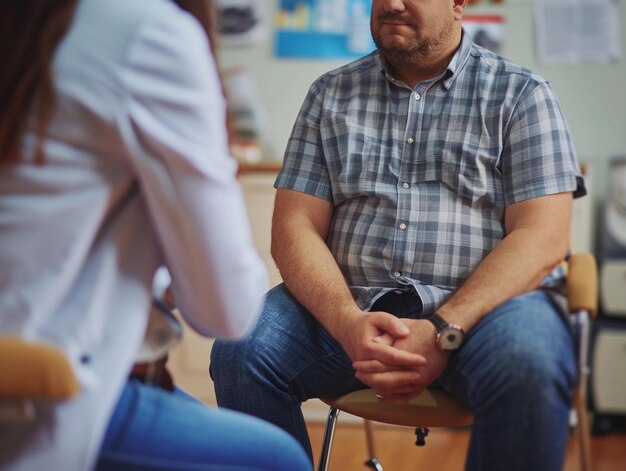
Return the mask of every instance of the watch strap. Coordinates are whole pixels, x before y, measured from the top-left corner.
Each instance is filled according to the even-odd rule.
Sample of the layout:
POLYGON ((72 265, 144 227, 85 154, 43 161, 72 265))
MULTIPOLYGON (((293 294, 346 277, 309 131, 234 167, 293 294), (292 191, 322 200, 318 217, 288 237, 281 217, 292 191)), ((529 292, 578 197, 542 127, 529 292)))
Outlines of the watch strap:
POLYGON ((426 320, 430 321, 435 327, 437 333, 439 334, 443 329, 449 325, 440 315, 435 312, 426 318, 426 320))

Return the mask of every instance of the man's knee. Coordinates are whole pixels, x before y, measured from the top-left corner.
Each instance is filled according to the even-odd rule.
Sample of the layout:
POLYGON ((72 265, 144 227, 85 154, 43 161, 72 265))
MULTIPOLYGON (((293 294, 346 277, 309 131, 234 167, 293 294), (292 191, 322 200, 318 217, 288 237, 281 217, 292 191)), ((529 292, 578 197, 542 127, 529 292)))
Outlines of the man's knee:
POLYGON ((490 396, 482 399, 488 401, 501 397, 509 397, 520 406, 525 403, 539 407, 543 404, 548 407, 563 405, 569 405, 576 380, 576 372, 568 358, 560 358, 549 351, 528 346, 511 345, 497 353, 492 360, 484 365, 483 384, 477 386, 477 391, 483 390, 490 396))
POLYGON ((216 383, 232 375, 233 372, 239 369, 239 364, 248 362, 245 358, 246 344, 247 339, 237 341, 219 340, 215 340, 211 352, 209 369, 211 377, 216 383))
POLYGON ((248 336, 239 340, 216 340, 212 348, 210 370, 211 376, 216 383, 225 382, 232 383, 235 376, 239 378, 240 382, 251 375, 266 376, 276 369, 281 369, 280 365, 294 348, 295 338, 288 333, 297 330, 285 320, 295 317, 293 307, 288 293, 285 288, 280 285, 269 292, 264 307, 257 324, 248 336))

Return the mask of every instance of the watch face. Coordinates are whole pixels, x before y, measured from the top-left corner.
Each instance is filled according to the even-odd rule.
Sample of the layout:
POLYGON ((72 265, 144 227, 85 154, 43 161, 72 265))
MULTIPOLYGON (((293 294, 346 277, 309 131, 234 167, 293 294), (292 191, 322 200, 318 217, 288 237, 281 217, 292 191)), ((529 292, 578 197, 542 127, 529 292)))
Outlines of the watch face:
POLYGON ((449 325, 440 331, 438 339, 440 345, 442 349, 447 350, 455 350, 459 348, 463 341, 463 333, 461 329, 453 325, 449 325))

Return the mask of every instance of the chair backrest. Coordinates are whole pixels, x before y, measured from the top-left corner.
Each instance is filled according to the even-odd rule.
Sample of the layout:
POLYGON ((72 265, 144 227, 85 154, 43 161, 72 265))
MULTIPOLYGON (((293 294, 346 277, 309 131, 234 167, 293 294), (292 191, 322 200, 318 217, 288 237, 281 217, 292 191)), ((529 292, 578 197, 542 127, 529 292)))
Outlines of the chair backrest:
POLYGON ((597 315, 598 305, 598 282, 597 267, 595 258, 591 253, 583 252, 571 254, 568 262, 567 285, 567 293, 570 312, 587 311, 592 320, 597 315))
POLYGON ((592 469, 590 434, 587 412, 587 386, 589 374, 588 357, 588 349, 590 334, 590 321, 596 317, 598 308, 598 283, 597 266, 595 258, 591 253, 581 252, 572 254, 569 260, 567 278, 567 293, 570 312, 572 316, 572 322, 577 328, 579 335, 579 382, 575 392, 574 399, 575 420, 570 422, 575 425, 579 441, 579 452, 582 471, 588 471, 592 469))
POLYGON ((28 405, 34 400, 63 401, 76 395, 80 388, 71 365, 64 353, 58 348, 52 345, 26 341, 14 336, 0 335, 0 421, 31 419, 33 408, 28 405))

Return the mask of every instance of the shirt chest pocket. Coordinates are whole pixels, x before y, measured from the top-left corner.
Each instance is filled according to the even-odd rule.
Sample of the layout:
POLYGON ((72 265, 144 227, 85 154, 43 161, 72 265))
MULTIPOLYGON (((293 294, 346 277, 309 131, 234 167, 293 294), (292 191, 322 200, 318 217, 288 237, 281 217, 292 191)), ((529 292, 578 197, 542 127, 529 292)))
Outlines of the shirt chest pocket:
POLYGON ((416 152, 410 159, 411 177, 415 183, 438 183, 448 191, 462 199, 471 202, 472 206, 486 204, 500 206, 504 206, 504 200, 502 182, 502 175, 497 167, 499 153, 499 149, 491 149, 487 146, 481 144, 480 136, 463 134, 462 139, 451 139, 449 135, 444 138, 430 138, 420 145, 414 147, 416 152))

